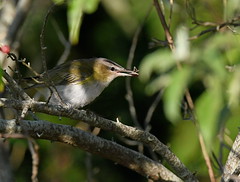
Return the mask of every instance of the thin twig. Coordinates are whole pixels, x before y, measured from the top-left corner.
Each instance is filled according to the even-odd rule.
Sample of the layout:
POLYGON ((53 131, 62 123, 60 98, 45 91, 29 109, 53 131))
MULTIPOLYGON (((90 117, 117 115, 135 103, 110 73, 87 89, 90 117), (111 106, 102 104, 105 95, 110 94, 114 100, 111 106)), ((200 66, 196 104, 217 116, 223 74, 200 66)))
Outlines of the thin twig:
POLYGON ((29 149, 31 153, 32 157, 32 177, 31 175, 32 182, 38 182, 37 174, 38 174, 39 157, 39 152, 38 154, 39 147, 37 143, 36 143, 34 139, 28 137, 28 143, 29 149))
POLYGON ((62 54, 57 62, 57 65, 59 65, 65 62, 67 59, 70 53, 71 49, 71 44, 68 39, 67 40, 63 34, 63 33, 60 29, 60 28, 54 18, 52 21, 52 22, 54 26, 57 33, 59 39, 64 46, 64 50, 62 54))
POLYGON ((235 26, 233 27, 240 26, 240 23, 225 22, 227 23, 223 23, 219 25, 216 25, 216 26, 202 31, 198 34, 189 38, 189 40, 194 40, 198 38, 203 35, 207 34, 208 33, 213 33, 218 31, 223 28, 230 26, 235 26))
MULTIPOLYGON (((152 9, 152 5, 151 5, 143 21, 137 29, 134 35, 131 46, 128 57, 127 66, 128 69, 130 69, 132 65, 138 40, 139 36, 144 24, 150 13, 152 9)), ((135 126, 139 127, 137 128, 142 128, 138 120, 135 106, 134 105, 133 93, 131 88, 130 79, 127 78, 126 81, 126 88, 127 92, 126 97, 125 97, 128 102, 129 106, 129 110, 133 121, 135 126)))
MULTIPOLYGON (((237 16, 228 21, 224 22, 219 24, 220 23, 210 22, 206 22, 197 20, 194 7, 193 6, 189 0, 187 2, 186 0, 186 5, 187 11, 193 22, 191 23, 195 24, 194 28, 191 29, 194 29, 199 26, 207 27, 211 26, 212 27, 202 31, 196 35, 193 36, 188 39, 190 40, 194 40, 198 38, 203 35, 210 33, 213 33, 219 31, 221 29, 226 27, 230 29, 230 26, 237 27, 235 26, 240 26, 239 19, 240 21, 240 16, 237 16)), ((226 7, 226 1, 224 0, 223 5, 224 3, 224 7, 226 7)), ((226 20, 226 17, 225 18, 226 20)))
POLYGON ((144 122, 144 127, 146 131, 150 131, 151 127, 150 128, 149 124, 152 118, 154 112, 157 106, 161 99, 164 92, 163 88, 158 94, 152 104, 149 108, 144 122))
POLYGON ((13 61, 15 62, 15 68, 16 66, 15 70, 13 69, 9 66, 8 66, 11 71, 13 71, 13 73, 16 73, 18 80, 19 83, 22 77, 19 66, 19 62, 21 61, 15 54, 10 52, 11 53, 6 54, 8 55, 7 58, 9 58, 13 61))
POLYGON ((172 20, 173 10, 174 0, 170 0, 170 9, 169 22, 168 26, 170 30, 172 20))
POLYGON ((3 73, 3 77, 8 81, 9 85, 13 91, 19 94, 19 97, 20 95, 22 99, 27 100, 31 100, 31 97, 26 94, 23 89, 19 87, 17 83, 11 78, 5 70, 3 73))
POLYGON ((48 79, 47 66, 46 55, 46 51, 47 47, 45 45, 45 32, 47 23, 50 15, 53 10, 53 9, 55 6, 55 4, 51 6, 48 10, 45 16, 42 27, 40 37, 41 54, 41 56, 42 64, 44 72, 46 72, 46 75, 48 79))
POLYGON ((92 161, 92 154, 87 152, 86 151, 85 163, 87 171, 87 181, 90 182, 94 182, 93 172, 92 161))
MULTIPOLYGON (((23 59, 21 62, 24 66, 30 70, 35 76, 39 76, 41 74, 37 73, 31 66, 29 61, 27 64, 26 59, 23 59)), ((36 80, 35 79, 35 81, 36 81, 36 80)))
POLYGON ((48 100, 52 97, 52 94, 54 94, 59 101, 60 103, 65 104, 62 99, 57 90, 53 82, 49 77, 48 71, 47 70, 46 55, 46 51, 47 47, 45 45, 45 31, 46 27, 49 17, 56 5, 57 4, 53 4, 48 10, 46 16, 45 16, 41 31, 40 37, 41 55, 42 60, 42 64, 44 71, 45 84, 49 89, 51 94, 48 100))
POLYGON ((175 49, 174 48, 173 39, 169 30, 169 28, 166 22, 165 18, 163 14, 160 6, 158 0, 154 0, 154 4, 156 9, 162 25, 164 30, 165 35, 168 42, 168 44, 171 50, 175 49))
POLYGON ((210 158, 207 152, 207 150, 203 137, 202 133, 198 132, 198 136, 199 140, 202 150, 203 155, 208 169, 208 172, 211 182, 216 182, 216 181, 213 170, 210 158))

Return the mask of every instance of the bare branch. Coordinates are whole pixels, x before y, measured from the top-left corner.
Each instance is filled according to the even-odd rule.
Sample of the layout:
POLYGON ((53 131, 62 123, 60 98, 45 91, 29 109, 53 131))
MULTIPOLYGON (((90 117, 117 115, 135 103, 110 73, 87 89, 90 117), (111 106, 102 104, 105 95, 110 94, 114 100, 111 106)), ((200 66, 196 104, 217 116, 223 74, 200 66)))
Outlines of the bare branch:
POLYGON ((31 100, 31 98, 22 90, 24 89, 21 89, 15 81, 11 78, 5 70, 3 73, 3 77, 6 79, 9 84, 9 85, 13 91, 15 91, 18 95, 22 97, 22 99, 27 100, 31 100))
POLYGON ((54 26, 57 33, 59 39, 64 46, 65 47, 63 52, 61 56, 57 62, 57 65, 59 65, 65 62, 69 55, 71 50, 71 42, 70 44, 69 40, 67 40, 63 34, 63 33, 60 29, 60 28, 55 20, 52 21, 52 22, 54 26))
MULTIPOLYGON (((197 181, 195 177, 181 162, 169 149, 167 146, 162 143, 153 135, 148 132, 143 131, 134 127, 129 126, 125 125, 120 122, 115 122, 111 120, 106 119, 99 116, 90 111, 80 110, 59 105, 46 105, 46 103, 33 101, 31 104, 32 111, 40 112, 45 113, 52 115, 68 117, 76 120, 80 120, 89 124, 92 126, 98 127, 104 130, 107 130, 113 132, 122 136, 127 137, 140 142, 149 147, 155 152, 163 157, 174 170, 178 176, 186 181, 197 181)), ((23 109, 25 101, 10 100, 2 98, 0 98, 0 107, 7 107, 14 108, 19 110, 23 109)))
POLYGON ((47 68, 46 55, 45 53, 47 48, 45 44, 45 31, 48 20, 50 15, 53 10, 53 9, 55 6, 55 4, 51 6, 48 10, 44 19, 41 31, 40 38, 41 53, 42 63, 43 68, 46 73, 48 79, 47 68))
POLYGON ((94 177, 92 176, 94 176, 93 172, 92 161, 92 155, 91 154, 87 152, 86 155, 85 159, 85 163, 87 171, 87 181, 89 182, 93 182, 94 181, 94 177))
POLYGON ((161 90, 156 97, 152 104, 149 108, 145 119, 144 122, 144 127, 146 131, 150 131, 150 127, 149 124, 152 118, 154 112, 157 106, 161 99, 164 92, 164 90, 161 90))
POLYGON ((169 26, 169 30, 171 25, 173 12, 174 0, 169 0, 170 2, 170 10, 169 21, 168 28, 169 26))
POLYGON ((52 141, 56 141, 65 143, 73 146, 78 147, 83 150, 96 154, 114 161, 115 162, 135 171, 140 174, 146 177, 154 180, 173 181, 181 181, 180 179, 159 163, 152 160, 141 154, 137 152, 124 147, 114 142, 104 139, 68 125, 64 125, 56 124, 45 121, 33 121, 21 120, 21 126, 16 124, 15 120, 4 120, 0 119, 0 133, 20 133, 27 130, 30 137, 37 139, 46 139, 52 141))
POLYGON ((234 180, 237 176, 239 181, 240 167, 240 134, 239 132, 233 144, 230 152, 228 156, 228 158, 224 167, 224 171, 222 177, 222 181, 224 182, 231 181, 231 178, 234 182, 234 180))
POLYGON ((220 31, 220 29, 225 28, 231 26, 235 26, 233 27, 240 26, 240 23, 228 22, 223 23, 218 25, 215 25, 215 26, 202 31, 198 34, 189 38, 189 40, 193 40, 199 38, 199 37, 208 33, 212 33, 220 31))
POLYGON ((38 154, 39 147, 37 143, 35 142, 36 141, 30 138, 28 138, 28 144, 32 157, 32 177, 31 175, 32 182, 38 182, 37 173, 38 175, 39 156, 39 152, 38 154))
POLYGON ((42 60, 42 64, 44 71, 45 84, 49 89, 51 93, 51 94, 49 98, 49 101, 52 96, 53 93, 59 101, 60 103, 64 104, 64 103, 61 98, 52 80, 50 79, 49 78, 46 59, 46 55, 45 53, 47 48, 45 44, 45 31, 49 17, 51 13, 56 5, 57 4, 53 4, 48 10, 46 16, 45 16, 41 31, 40 37, 41 55, 42 60))
MULTIPOLYGON (((147 13, 143 21, 138 27, 134 35, 131 46, 129 52, 127 64, 127 68, 129 69, 132 67, 133 59, 134 61, 135 52, 137 45, 138 39, 141 32, 144 24, 150 13, 152 9, 152 4, 149 8, 147 13)), ((135 106, 134 105, 133 93, 131 87, 130 80, 128 77, 126 80, 126 88, 127 92, 126 97, 125 97, 128 102, 129 106, 129 110, 133 121, 135 126, 139 128, 142 128, 138 120, 135 106)))
POLYGON ((154 0, 154 4, 156 9, 162 25, 165 33, 165 35, 167 39, 169 46, 171 50, 175 48, 174 47, 173 39, 168 26, 166 22, 165 18, 163 14, 160 6, 158 0, 154 0))

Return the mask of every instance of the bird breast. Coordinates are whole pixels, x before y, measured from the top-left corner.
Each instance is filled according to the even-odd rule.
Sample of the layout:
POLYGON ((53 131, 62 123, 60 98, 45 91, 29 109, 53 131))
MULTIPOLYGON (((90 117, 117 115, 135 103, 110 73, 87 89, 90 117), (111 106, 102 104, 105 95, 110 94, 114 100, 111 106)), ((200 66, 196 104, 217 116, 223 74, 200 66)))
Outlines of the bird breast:
MULTIPOLYGON (((91 102, 97 97, 99 96, 104 89, 104 88, 108 86, 108 83, 90 82, 92 83, 84 84, 85 85, 79 84, 70 84, 66 86, 67 85, 60 85, 56 86, 56 88, 63 102, 71 106, 76 107, 83 107, 91 102)), ((59 99, 57 99, 57 97, 53 95, 50 99, 50 103, 55 104, 59 103, 59 99)))

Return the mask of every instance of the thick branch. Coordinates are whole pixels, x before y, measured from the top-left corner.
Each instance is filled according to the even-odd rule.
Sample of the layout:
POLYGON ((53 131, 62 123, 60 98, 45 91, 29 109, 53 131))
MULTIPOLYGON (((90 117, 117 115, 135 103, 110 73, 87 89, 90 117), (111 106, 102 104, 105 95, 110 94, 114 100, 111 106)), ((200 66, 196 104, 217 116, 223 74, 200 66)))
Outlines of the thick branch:
POLYGON ((223 171, 222 181, 226 182, 229 181, 235 181, 235 179, 238 179, 239 181, 240 169, 240 134, 239 132, 232 146, 232 148, 229 154, 228 158, 224 167, 224 173, 223 171))
MULTIPOLYGON (((45 113, 52 115, 68 117, 76 120, 80 120, 89 124, 93 126, 101 128, 101 129, 111 131, 122 136, 128 137, 134 140, 141 142, 145 145, 148 146, 155 152, 162 156, 169 164, 176 171, 177 175, 186 181, 197 181, 195 177, 181 162, 169 149, 167 146, 162 143, 153 135, 148 132, 143 131, 133 127, 125 125, 119 122, 115 122, 98 116, 91 111, 79 110, 72 108, 64 107, 66 106, 47 105, 43 102, 38 102, 32 101, 28 104, 31 104, 31 110, 33 111, 45 113)), ((7 100, 9 99, 0 98, 0 106, 14 108, 20 110, 24 108, 28 103, 27 101, 7 100)))
POLYGON ((92 153, 96 154, 109 159, 137 172, 140 174, 153 180, 176 181, 181 181, 180 179, 158 162, 154 161, 143 155, 135 151, 131 150, 116 143, 111 141, 106 140, 92 134, 73 127, 72 126, 57 124, 45 121, 37 120, 39 121, 33 121, 21 120, 21 126, 16 124, 15 120, 4 120, 0 119, 0 132, 4 138, 4 134, 21 133, 36 139, 46 139, 51 141, 55 141, 62 142, 66 143, 92 153), (25 133, 27 130, 27 134, 25 133))

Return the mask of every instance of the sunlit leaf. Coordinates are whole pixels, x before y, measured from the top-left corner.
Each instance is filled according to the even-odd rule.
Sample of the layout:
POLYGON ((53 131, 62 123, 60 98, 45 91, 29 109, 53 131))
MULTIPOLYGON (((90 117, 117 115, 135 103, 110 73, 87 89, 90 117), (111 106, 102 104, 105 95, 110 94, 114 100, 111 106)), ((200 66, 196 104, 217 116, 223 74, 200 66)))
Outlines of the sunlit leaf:
POLYGON ((135 8, 143 5, 143 7, 145 2, 143 1, 140 3, 137 1, 119 0, 102 0, 101 3, 108 15, 110 15, 112 19, 118 23, 120 27, 128 36, 132 36, 139 24, 139 22, 137 19, 138 14, 139 13, 146 12, 145 9, 140 9, 138 7, 138 11, 139 12, 137 13, 133 12, 135 8))
POLYGON ((239 106, 240 100, 240 83, 239 85, 240 81, 240 71, 239 66, 236 70, 235 68, 234 71, 233 77, 229 85, 228 93, 229 97, 229 105, 231 108, 235 108, 239 106))
POLYGON ((4 83, 2 79, 3 71, 4 70, 0 69, 0 92, 1 94, 4 90, 4 83))
POLYGON ((218 77, 218 79, 222 80, 223 82, 226 78, 226 75, 227 71, 225 67, 225 63, 223 57, 218 49, 214 48, 208 48, 210 49, 206 49, 203 55, 203 59, 207 67, 206 68, 210 70, 211 70, 212 74, 213 74, 218 77))
POLYGON ((173 130, 171 133, 171 150, 181 159, 183 163, 189 166, 191 166, 196 154, 197 152, 200 156, 201 154, 201 152, 198 147, 199 146, 199 142, 197 138, 197 135, 195 127, 193 123, 194 122, 184 121, 182 122, 178 122, 173 129, 173 130), (187 142, 181 142, 183 141, 189 141, 187 142))
POLYGON ((171 81, 171 76, 168 74, 163 74, 165 75, 161 75, 155 79, 149 84, 147 85, 146 90, 147 94, 150 95, 151 95, 160 90, 168 86, 171 81))
POLYGON ((83 4, 84 8, 84 13, 90 13, 88 14, 95 12, 98 6, 99 0, 82 0, 84 5, 83 4))
POLYGON ((76 44, 78 43, 80 28, 82 21, 82 17, 84 13, 93 13, 97 8, 99 0, 70 0, 72 1, 68 1, 68 8, 67 15, 68 19, 69 35, 69 39, 72 44, 76 44))
POLYGON ((167 118, 173 123, 180 119, 181 115, 181 102, 185 91, 189 81, 191 77, 191 69, 188 67, 184 67, 184 68, 180 70, 176 70, 175 73, 172 74, 172 79, 170 84, 168 88, 166 88, 164 96, 164 108, 167 118))
POLYGON ((229 1, 226 3, 226 7, 223 9, 225 10, 224 15, 226 19, 232 19, 235 15, 236 17, 236 15, 240 10, 239 3, 240 5, 240 0, 231 0, 233 1, 229 1))
POLYGON ((66 1, 62 0, 54 0, 52 1, 58 5, 60 5, 64 3, 66 1))
POLYGON ((68 6, 67 16, 68 18, 69 36, 69 39, 72 44, 76 44, 78 43, 80 27, 82 22, 83 9, 82 4, 82 0, 71 0, 73 1, 69 1, 68 6))
POLYGON ((170 51, 168 50, 158 50, 156 51, 151 53, 144 57, 140 66, 140 70, 141 74, 140 75, 140 79, 143 81, 148 81, 150 78, 152 73, 154 72, 159 73, 164 72, 170 68, 175 65, 175 62, 170 51))
POLYGON ((190 47, 188 37, 189 39, 188 33, 188 29, 185 27, 181 27, 177 30, 176 39, 176 48, 174 52, 174 56, 176 60, 181 61, 187 60, 189 58, 190 54, 190 47))
POLYGON ((240 47, 234 47, 236 48, 232 48, 232 49, 227 51, 226 54, 228 61, 229 64, 234 64, 239 62, 240 53, 239 48, 240 47))
POLYGON ((213 140, 213 138, 216 134, 217 128, 218 118, 223 106, 223 98, 221 84, 217 77, 211 77, 210 79, 209 77, 210 86, 198 99, 196 103, 196 111, 197 119, 199 122, 200 128, 204 138, 208 147, 208 149, 211 149, 211 144, 213 140))

